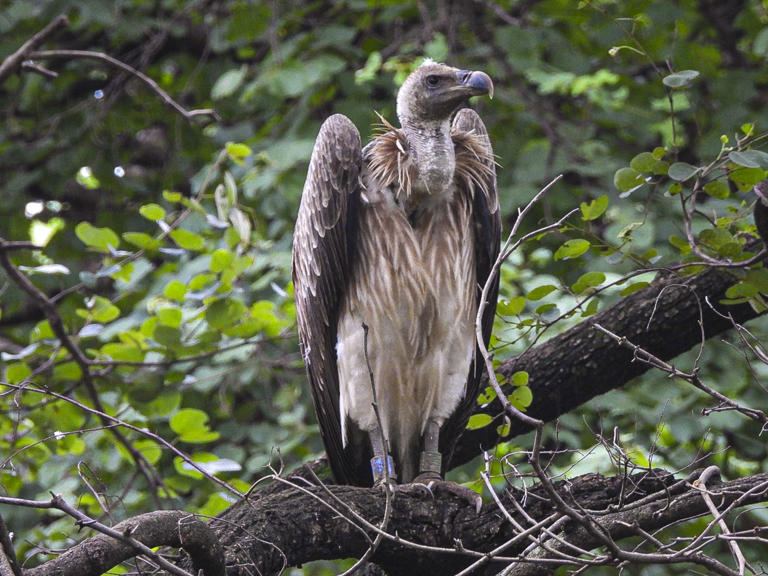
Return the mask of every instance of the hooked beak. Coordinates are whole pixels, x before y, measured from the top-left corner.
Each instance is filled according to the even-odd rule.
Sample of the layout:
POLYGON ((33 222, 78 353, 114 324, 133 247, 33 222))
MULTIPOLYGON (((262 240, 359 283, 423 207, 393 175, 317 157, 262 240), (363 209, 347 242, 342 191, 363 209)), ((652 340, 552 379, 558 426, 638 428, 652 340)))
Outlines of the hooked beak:
POLYGON ((473 89, 476 95, 488 94, 490 99, 493 99, 494 87, 491 78, 485 73, 481 71, 473 71, 461 70, 457 72, 457 78, 460 84, 469 88, 473 89))

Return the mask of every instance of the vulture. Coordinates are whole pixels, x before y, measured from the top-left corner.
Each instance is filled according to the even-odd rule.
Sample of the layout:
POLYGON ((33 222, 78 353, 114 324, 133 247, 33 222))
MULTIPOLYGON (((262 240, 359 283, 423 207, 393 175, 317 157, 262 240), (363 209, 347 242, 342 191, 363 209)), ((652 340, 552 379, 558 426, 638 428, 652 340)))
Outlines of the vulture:
MULTIPOLYGON (((477 351, 475 326, 483 287, 490 275, 499 250, 500 219, 493 152, 486 129, 477 112, 467 107, 469 97, 494 94, 492 80, 485 72, 461 70, 428 59, 407 77, 398 93, 396 107, 400 129, 383 120, 372 141, 362 148, 358 130, 345 115, 333 114, 322 124, 312 153, 295 227, 292 271, 301 349, 333 478, 339 483, 364 486, 384 485, 387 479, 400 483, 449 484, 441 479, 455 444, 475 406, 483 363, 477 351)), ((496 309, 499 278, 495 275, 482 315, 482 336, 487 346, 496 309)))

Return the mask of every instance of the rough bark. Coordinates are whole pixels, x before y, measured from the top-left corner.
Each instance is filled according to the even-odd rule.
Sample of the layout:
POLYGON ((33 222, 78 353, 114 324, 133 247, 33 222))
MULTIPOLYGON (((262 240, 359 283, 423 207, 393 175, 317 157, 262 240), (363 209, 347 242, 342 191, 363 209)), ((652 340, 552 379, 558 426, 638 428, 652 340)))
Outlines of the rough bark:
MULTIPOLYGON (((265 494, 236 504, 213 523, 226 550, 228 576, 257 573, 265 575, 279 573, 284 567, 324 558, 361 557, 375 538, 375 532, 354 518, 355 513, 378 527, 384 516, 386 497, 382 490, 343 486, 310 486, 297 479, 302 490, 281 485, 265 494)), ((464 500, 450 494, 438 493, 432 498, 416 491, 397 491, 392 502, 392 513, 386 526, 387 533, 397 535, 400 540, 383 539, 372 558, 391 576, 410 574, 438 575, 455 573, 479 558, 478 552, 487 552, 515 537, 515 533, 495 503, 487 503, 479 514, 464 500), (410 543, 443 548, 439 553, 413 547, 410 543)), ((566 502, 592 511, 600 526, 616 540, 636 535, 638 527, 652 531, 678 520, 707 513, 708 509, 699 492, 688 483, 677 481, 663 470, 624 478, 590 474, 556 484, 557 491, 566 502)), ((525 492, 515 489, 506 493, 503 502, 510 514, 526 527, 530 525, 510 504, 513 497, 535 521, 545 518, 553 513, 551 501, 539 484, 525 492)), ((768 483, 768 473, 708 487, 721 508, 726 506, 750 489, 768 483)), ((593 534, 569 521, 561 530, 574 543, 588 549, 600 544, 593 534)), ((759 490, 741 500, 741 505, 765 500, 765 490, 759 490)), ((513 557, 531 542, 527 540, 503 551, 504 556, 513 557)), ((494 574, 509 562, 495 562, 489 568, 494 574)))
MULTIPOLYGON (((723 314, 730 314, 735 322, 743 323, 759 315, 748 305, 725 306, 720 304, 726 290, 737 281, 724 269, 710 269, 690 278, 670 273, 661 274, 649 287, 625 297, 614 305, 523 354, 504 363, 499 371, 507 377, 523 369, 528 372, 533 401, 526 414, 545 421, 551 421, 599 395, 620 387, 649 369, 649 365, 633 360, 633 353, 596 329, 593 324, 599 324, 664 360, 669 360, 711 338, 733 327, 732 321, 716 313, 707 305, 707 300, 723 314)), ((495 425, 465 432, 454 454, 452 467, 463 463, 502 440, 527 432, 529 428, 523 423, 513 421, 508 437, 498 437, 495 425)), ((498 417, 502 411, 497 402, 477 410, 498 417)))
MULTIPOLYGON (((203 569, 205 576, 216 576, 225 574, 221 544, 207 525, 198 520, 191 514, 179 511, 156 511, 126 520, 114 526, 114 530, 132 538, 149 547, 162 546, 171 546, 185 549, 193 559, 191 563, 195 572, 203 569)), ((25 576, 85 576, 102 574, 123 561, 137 555, 136 549, 130 543, 100 534, 82 542, 45 564, 25 571, 25 576)))

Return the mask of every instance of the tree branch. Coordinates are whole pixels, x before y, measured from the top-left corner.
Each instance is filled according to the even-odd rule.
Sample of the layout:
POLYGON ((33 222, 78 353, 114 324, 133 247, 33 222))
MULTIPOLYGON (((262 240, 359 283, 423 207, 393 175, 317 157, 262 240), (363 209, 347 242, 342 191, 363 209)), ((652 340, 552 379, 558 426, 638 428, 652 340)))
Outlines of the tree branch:
POLYGON ((30 52, 35 49, 58 30, 68 25, 69 21, 65 15, 60 15, 24 43, 18 50, 0 62, 0 84, 15 70, 19 68, 30 52))
MULTIPOLYGON (((573 564, 556 555, 558 545, 545 531, 550 528, 572 547, 588 550, 605 543, 567 517, 559 521, 552 518, 552 504, 539 484, 526 490, 510 489, 501 501, 507 512, 501 515, 495 503, 486 504, 478 515, 465 500, 443 493, 431 495, 406 489, 396 491, 387 530, 373 559, 390 574, 454 574, 462 567, 485 557, 496 571, 505 566, 532 563, 541 567, 573 564), (506 516, 511 516, 518 525, 529 527, 534 522, 547 521, 525 539, 506 516), (490 557, 487 553, 517 537, 518 541, 507 547, 501 556, 490 557), (531 552, 549 540, 553 552, 536 556, 531 552), (530 549, 531 540, 537 545, 530 549)), ((271 486, 256 498, 235 504, 212 523, 226 549, 228 576, 250 573, 277 574, 287 565, 294 566, 311 560, 362 556, 378 532, 377 525, 385 515, 386 496, 381 490, 344 486, 318 486, 292 476, 292 486, 271 486)), ((560 497, 571 506, 584 510, 603 533, 616 541, 638 534, 638 529, 652 531, 710 512, 699 489, 662 471, 647 471, 628 478, 620 476, 607 478, 594 473, 554 484, 560 497)), ((722 508, 735 504, 741 506, 768 500, 768 474, 762 474, 708 487, 708 494, 722 508)), ((671 550, 642 554, 620 549, 620 554, 642 556, 661 564, 685 562, 704 566, 719 573, 728 573, 719 562, 700 554, 674 556, 671 550)), ((595 554, 591 564, 617 564, 622 560, 609 554, 595 554)))
MULTIPOLYGON (((635 360, 632 352, 595 328, 597 323, 663 360, 669 360, 700 344, 703 337, 708 339, 734 327, 734 321, 740 324, 760 315, 747 304, 721 307, 731 316, 720 315, 704 304, 705 298, 716 304, 725 297, 725 291, 737 281, 725 270, 713 268, 691 277, 661 272, 655 282, 646 288, 623 298, 612 306, 523 354, 507 361, 497 370, 511 381, 511 376, 518 371, 528 371, 533 401, 526 413, 530 417, 546 421, 551 421, 599 395, 622 386, 649 369, 649 365, 635 360)), ((502 438, 495 432, 502 415, 502 408, 495 401, 476 410, 498 418, 492 424, 480 429, 465 431, 454 453, 451 468, 464 463, 501 441, 529 431, 530 427, 522 422, 512 421, 508 436, 502 438)))
POLYGON ((213 109, 204 109, 188 110, 177 102, 151 78, 133 67, 102 52, 78 50, 49 50, 28 53, 30 58, 45 59, 74 59, 81 58, 99 60, 128 73, 137 78, 157 94, 163 102, 190 122, 197 116, 206 116, 219 121, 218 113, 213 109))
MULTIPOLYGON (((157 560, 158 556, 148 548, 159 546, 170 546, 184 549, 192 559, 191 563, 196 575, 200 569, 207 576, 221 576, 225 573, 223 551, 211 529, 191 514, 181 511, 155 511, 126 520, 109 529, 107 534, 100 534, 84 541, 42 565, 25 571, 25 576, 97 576, 109 570, 121 562, 141 554, 157 560)), ((94 523, 81 519, 81 525, 94 527, 94 523)), ((189 574, 179 568, 177 574, 189 574)), ((71 514, 72 510, 64 510, 71 514)))

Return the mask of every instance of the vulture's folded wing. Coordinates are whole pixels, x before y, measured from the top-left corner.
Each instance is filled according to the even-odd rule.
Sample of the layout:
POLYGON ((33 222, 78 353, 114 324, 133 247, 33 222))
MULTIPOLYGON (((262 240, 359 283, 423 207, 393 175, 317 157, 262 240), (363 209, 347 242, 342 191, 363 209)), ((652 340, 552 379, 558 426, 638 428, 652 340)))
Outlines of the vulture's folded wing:
MULTIPOLYGON (((473 215, 475 227, 475 240, 477 299, 479 303, 483 287, 487 281, 500 250, 501 222, 493 152, 487 130, 479 115, 471 108, 463 108, 456 114, 452 126, 457 156, 457 173, 463 166, 465 177, 459 181, 473 187, 473 215), (474 168, 475 163, 482 163, 482 169, 474 168), (462 138, 461 134, 469 134, 472 139, 462 138)), ((441 448, 445 462, 449 462, 454 447, 475 407, 484 366, 478 350, 469 371, 465 396, 450 419, 445 424, 441 433, 441 448)), ((486 346, 491 336, 498 297, 499 277, 497 273, 493 279, 482 316, 482 334, 486 346)))
MULTIPOLYGON (((356 209, 360 192, 361 144, 359 133, 353 123, 343 115, 337 114, 327 119, 322 125, 314 147, 303 192, 294 234, 293 251, 293 279, 301 349, 307 369, 314 404, 325 446, 335 479, 342 483, 355 483, 361 457, 349 451, 356 449, 357 437, 344 450, 342 443, 339 407, 339 388, 335 350, 339 305, 348 280, 350 251, 356 234, 356 209)), ((370 475, 366 460, 364 471, 370 475)))

